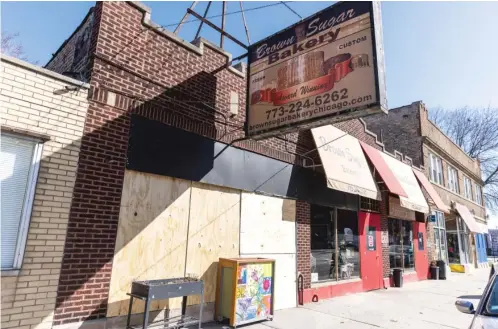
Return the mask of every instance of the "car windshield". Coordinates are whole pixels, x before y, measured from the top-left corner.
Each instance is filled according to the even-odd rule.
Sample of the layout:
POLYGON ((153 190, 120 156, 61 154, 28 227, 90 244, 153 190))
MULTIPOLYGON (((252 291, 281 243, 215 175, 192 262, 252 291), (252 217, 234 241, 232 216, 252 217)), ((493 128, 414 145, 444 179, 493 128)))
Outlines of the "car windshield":
POLYGON ((498 280, 496 277, 493 281, 490 294, 486 306, 486 312, 490 315, 498 315, 498 280))

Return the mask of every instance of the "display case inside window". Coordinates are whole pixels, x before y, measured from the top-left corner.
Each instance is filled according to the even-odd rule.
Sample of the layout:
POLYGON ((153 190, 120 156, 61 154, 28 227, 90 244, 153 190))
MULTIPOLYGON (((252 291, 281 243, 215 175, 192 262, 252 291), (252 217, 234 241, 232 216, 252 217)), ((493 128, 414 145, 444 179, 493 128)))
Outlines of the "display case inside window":
POLYGON ((447 234, 448 250, 448 257, 449 263, 460 264, 460 253, 458 237, 457 233, 452 233, 448 232, 447 234))
POLYGON ((311 205, 311 276, 312 282, 330 280, 338 281, 351 279, 360 277, 360 262, 357 213, 353 211, 311 205))
POLYGON ((403 268, 406 270, 410 270, 414 269, 414 260, 413 237, 413 233, 412 222, 395 219, 390 218, 388 222, 389 250, 390 268, 403 268))

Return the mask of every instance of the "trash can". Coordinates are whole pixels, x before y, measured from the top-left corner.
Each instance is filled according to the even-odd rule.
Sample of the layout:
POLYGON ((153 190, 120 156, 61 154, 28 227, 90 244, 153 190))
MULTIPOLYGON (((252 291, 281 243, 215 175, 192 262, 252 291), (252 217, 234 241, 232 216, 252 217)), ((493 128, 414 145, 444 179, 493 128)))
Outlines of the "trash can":
POLYGON ((442 260, 438 260, 437 263, 437 265, 439 269, 439 279, 442 280, 446 280, 446 265, 444 261, 442 260))
POLYGON ((440 268, 436 266, 432 267, 430 267, 430 272, 432 281, 433 280, 439 280, 440 276, 439 277, 440 272, 440 268))
POLYGON ((399 268, 395 268, 394 270, 393 268, 393 279, 394 287, 402 287, 403 285, 403 277, 402 272, 403 274, 403 269, 399 268))

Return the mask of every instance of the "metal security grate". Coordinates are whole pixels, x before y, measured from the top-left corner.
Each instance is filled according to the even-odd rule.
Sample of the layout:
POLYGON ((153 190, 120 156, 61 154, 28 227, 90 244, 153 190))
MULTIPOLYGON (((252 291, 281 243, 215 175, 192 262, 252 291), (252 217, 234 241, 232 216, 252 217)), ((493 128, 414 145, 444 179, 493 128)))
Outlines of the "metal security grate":
POLYGON ((372 199, 361 197, 360 198, 360 209, 364 211, 370 212, 374 212, 379 213, 380 211, 380 201, 372 199))

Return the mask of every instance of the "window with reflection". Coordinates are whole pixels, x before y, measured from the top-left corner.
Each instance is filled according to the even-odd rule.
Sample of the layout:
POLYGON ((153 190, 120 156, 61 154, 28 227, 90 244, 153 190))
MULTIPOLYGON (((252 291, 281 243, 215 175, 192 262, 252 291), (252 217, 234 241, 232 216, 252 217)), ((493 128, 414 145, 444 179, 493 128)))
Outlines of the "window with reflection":
POLYGON ((412 222, 389 218, 388 222, 389 250, 390 268, 403 268, 407 270, 414 270, 414 259, 413 236, 413 227, 412 222))
POLYGON ((357 212, 312 205, 311 208, 311 270, 312 282, 330 280, 338 281, 351 279, 360 277, 359 241, 358 236, 359 234, 357 212))

